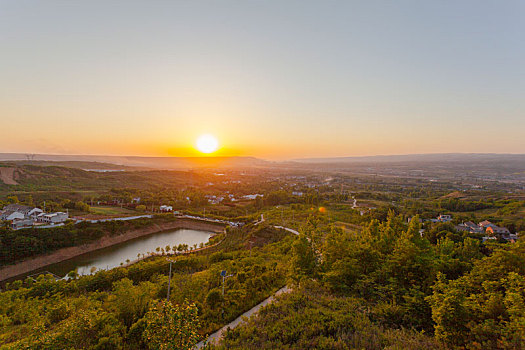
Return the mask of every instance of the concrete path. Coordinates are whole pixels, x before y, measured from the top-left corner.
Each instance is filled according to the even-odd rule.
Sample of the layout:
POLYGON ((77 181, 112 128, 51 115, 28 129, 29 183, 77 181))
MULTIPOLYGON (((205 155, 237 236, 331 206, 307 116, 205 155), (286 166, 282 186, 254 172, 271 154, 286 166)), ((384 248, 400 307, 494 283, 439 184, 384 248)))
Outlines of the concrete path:
POLYGON ((255 306, 251 309, 244 313, 240 316, 214 333, 210 335, 207 339, 198 343, 193 349, 201 349, 204 345, 205 341, 210 344, 217 344, 220 339, 221 339, 228 328, 232 329, 236 327, 240 324, 244 322, 244 318, 248 318, 258 312, 260 308, 267 305, 273 301, 275 297, 281 294, 291 292, 291 290, 286 286, 279 290, 271 296, 255 306))
MULTIPOLYGON (((260 308, 267 305, 273 301, 275 297, 281 294, 291 292, 291 289, 286 286, 279 290, 271 296, 255 306, 251 309, 241 315, 231 322, 212 334, 206 339, 198 343, 193 349, 201 349, 204 345, 205 342, 212 344, 217 344, 220 339, 221 339, 228 328, 232 329, 236 327, 243 322, 245 318, 248 318, 258 312, 260 308)), ((298 231, 286 227, 280 226, 273 226, 278 229, 283 229, 295 235, 299 235, 298 231)), ((261 221, 257 222, 259 223, 264 221, 264 218, 261 214, 261 221)))
POLYGON ((287 231, 295 235, 299 235, 300 233, 297 231, 293 229, 281 226, 273 226, 278 229, 282 229, 287 231))

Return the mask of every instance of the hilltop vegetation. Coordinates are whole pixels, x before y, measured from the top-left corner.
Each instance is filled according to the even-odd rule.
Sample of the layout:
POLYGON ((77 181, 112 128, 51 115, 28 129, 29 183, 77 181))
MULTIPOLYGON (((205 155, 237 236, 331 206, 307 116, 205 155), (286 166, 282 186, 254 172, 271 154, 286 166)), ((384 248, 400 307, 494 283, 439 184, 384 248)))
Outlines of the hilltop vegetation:
POLYGON ((263 348, 313 349, 382 348, 387 347, 409 349, 433 348, 506 349, 524 348, 525 343, 525 247, 520 243, 509 245, 483 245, 477 240, 465 237, 456 241, 443 237, 435 245, 419 234, 419 224, 417 218, 407 226, 391 212, 385 222, 373 221, 358 235, 335 229, 327 232, 315 221, 294 244, 291 271, 296 284, 294 291, 263 311, 259 317, 251 319, 249 323, 230 332, 217 348, 224 349, 263 348))
MULTIPOLYGON (((49 276, 40 276, 36 282, 30 279, 11 283, 5 292, 0 293, 0 343, 4 344, 1 349, 84 348, 109 349, 141 349, 148 346, 156 348, 144 334, 153 331, 148 326, 157 315, 154 308, 165 308, 159 302, 165 299, 167 292, 169 264, 164 257, 153 257, 125 268, 119 268, 72 280, 55 281, 49 276)), ((247 228, 243 230, 232 230, 219 246, 188 256, 179 256, 173 267, 170 300, 184 309, 193 308, 198 311, 199 322, 191 323, 199 326, 191 330, 197 334, 196 339, 216 329, 265 298, 285 284, 288 261, 287 253, 291 248, 292 236, 284 232, 267 228, 247 228), (223 298, 221 291, 220 270, 226 270, 234 276, 228 278, 223 298), (245 249, 249 239, 261 242, 250 250, 245 249)), ((193 317, 191 312, 187 315, 193 317)))
POLYGON ((159 303, 167 293, 168 262, 163 257, 153 257, 125 268, 103 271, 74 280, 56 282, 48 277, 12 283, 0 296, 1 332, 0 339, 7 349, 23 347, 33 348, 58 347, 128 349, 157 347, 152 341, 161 342, 165 334, 178 334, 172 340, 188 346, 225 324, 286 284, 292 288, 292 292, 282 296, 247 323, 229 332, 221 343, 210 348, 229 349, 262 348, 316 349, 377 348, 430 349, 453 348, 483 349, 490 348, 512 349, 525 347, 525 250, 522 244, 483 243, 466 235, 441 233, 434 243, 419 233, 420 225, 416 216, 407 226, 402 217, 390 211, 385 220, 372 220, 357 232, 340 228, 321 212, 306 212, 307 218, 298 237, 272 227, 267 223, 231 230, 222 243, 207 250, 177 258, 171 283, 171 304, 159 303), (176 327, 164 329, 159 320, 176 316, 183 323, 176 327), (221 291, 220 270, 233 274, 227 281, 224 298, 221 291))

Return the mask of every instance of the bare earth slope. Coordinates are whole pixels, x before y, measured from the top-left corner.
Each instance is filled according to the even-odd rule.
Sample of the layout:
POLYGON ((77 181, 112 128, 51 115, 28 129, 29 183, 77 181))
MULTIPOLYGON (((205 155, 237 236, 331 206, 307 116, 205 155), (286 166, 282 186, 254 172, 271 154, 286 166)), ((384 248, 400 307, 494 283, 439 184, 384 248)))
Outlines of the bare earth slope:
POLYGON ((15 181, 14 177, 14 174, 15 168, 0 167, 0 181, 8 185, 15 185, 19 184, 15 181))

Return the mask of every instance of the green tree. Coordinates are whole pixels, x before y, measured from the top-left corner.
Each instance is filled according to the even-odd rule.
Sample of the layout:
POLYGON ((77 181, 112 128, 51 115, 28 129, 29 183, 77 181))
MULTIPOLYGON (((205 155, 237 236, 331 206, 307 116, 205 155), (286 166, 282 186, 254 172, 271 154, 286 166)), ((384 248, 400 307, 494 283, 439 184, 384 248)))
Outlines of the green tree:
POLYGON ((149 348, 155 350, 170 350, 174 349, 189 350, 198 342, 199 336, 197 332, 199 326, 198 311, 196 305, 185 302, 181 305, 174 305, 170 302, 162 301, 148 311, 145 317, 147 324, 143 334, 144 339, 149 348))
POLYGON ((90 210, 90 206, 87 204, 81 201, 79 201, 75 203, 75 209, 86 212, 89 212, 90 210))
POLYGON ((15 204, 19 203, 19 201, 18 197, 13 195, 14 196, 8 196, 7 199, 7 203, 11 204, 15 204))
POLYGON ((210 291, 206 297, 206 302, 210 308, 215 309, 223 300, 222 294, 220 290, 216 288, 211 290, 210 291))
POLYGON ((34 206, 34 203, 32 195, 28 195, 25 200, 25 204, 28 206, 34 206))
POLYGON ((302 232, 294 243, 293 246, 292 273, 293 273, 292 278, 298 280, 307 277, 311 278, 315 277, 317 270, 317 259, 310 240, 302 232))
POLYGON ((432 317, 435 323, 435 334, 437 339, 449 345, 464 348, 498 348, 511 349, 524 348, 525 320, 525 246, 519 243, 499 248, 490 256, 476 261, 471 271, 458 279, 448 281, 443 274, 439 274, 433 289, 433 294, 427 299, 432 308, 432 317))
POLYGON ((138 286, 134 286, 132 280, 125 278, 119 281, 118 281, 113 284, 114 296, 114 303, 118 312, 119 317, 126 327, 130 327, 134 322, 143 317, 149 308, 152 296, 156 290, 155 285, 149 282, 143 282, 138 286))

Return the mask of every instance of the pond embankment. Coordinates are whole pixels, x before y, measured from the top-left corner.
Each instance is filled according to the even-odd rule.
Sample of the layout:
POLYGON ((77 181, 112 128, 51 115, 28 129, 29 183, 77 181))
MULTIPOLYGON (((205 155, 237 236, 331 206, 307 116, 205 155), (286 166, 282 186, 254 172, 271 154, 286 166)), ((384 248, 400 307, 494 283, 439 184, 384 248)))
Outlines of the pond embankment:
POLYGON ((0 268, 0 282, 20 275, 26 274, 32 271, 73 258, 88 253, 141 237, 169 230, 178 229, 189 229, 206 231, 219 233, 224 231, 224 225, 203 221, 184 219, 178 219, 174 221, 154 223, 147 227, 131 230, 119 235, 109 236, 105 236, 98 240, 87 244, 59 249, 49 254, 37 256, 20 262, 16 264, 5 266, 0 268))

